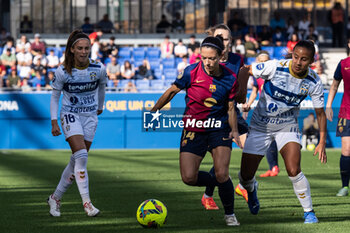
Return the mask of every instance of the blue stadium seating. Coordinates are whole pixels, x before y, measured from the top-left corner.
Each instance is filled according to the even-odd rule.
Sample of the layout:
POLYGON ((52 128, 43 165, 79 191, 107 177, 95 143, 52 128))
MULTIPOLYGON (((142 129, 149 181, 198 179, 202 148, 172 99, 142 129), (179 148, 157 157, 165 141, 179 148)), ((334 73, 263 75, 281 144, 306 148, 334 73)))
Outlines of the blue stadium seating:
POLYGON ((261 50, 264 50, 268 52, 271 59, 274 57, 274 47, 272 46, 263 46, 262 45, 261 50))
POLYGON ((137 47, 133 49, 133 56, 134 60, 143 60, 145 57, 146 52, 145 47, 137 47))
POLYGON ((0 55, 1 55, 3 51, 3 47, 0 47, 0 55))
POLYGON ((147 49, 147 53, 146 57, 149 59, 151 59, 160 58, 160 54, 161 54, 160 48, 156 47, 148 47, 147 49))
POLYGON ((130 47, 121 47, 118 52, 118 56, 119 58, 123 58, 131 60, 132 50, 132 48, 130 47))
POLYGON ((167 79, 169 80, 165 80, 164 82, 164 86, 165 88, 169 88, 173 83, 175 80, 167 79))
POLYGON ((171 68, 175 68, 175 59, 173 58, 165 58, 162 60, 163 68, 164 69, 171 68))
POLYGON ((169 79, 173 80, 176 79, 177 75, 177 69, 175 68, 166 68, 168 69, 163 69, 163 72, 165 79, 169 79))
POLYGON ((114 83, 113 80, 108 80, 107 83, 107 87, 111 88, 114 87, 114 83))
POLYGON ((282 47, 274 47, 274 53, 273 57, 277 59, 283 59, 284 57, 288 52, 287 47, 286 47, 280 46, 282 47))
POLYGON ((162 79, 163 72, 162 71, 160 68, 155 68, 157 69, 154 69, 153 75, 155 79, 162 79))
POLYGON ((111 59, 108 57, 104 59, 104 64, 106 65, 111 62, 111 59))
POLYGON ((137 89, 141 91, 144 90, 149 90, 150 86, 150 84, 149 80, 136 80, 135 83, 137 89))
POLYGON ((58 57, 59 59, 62 55, 62 53, 61 48, 53 47, 47 47, 46 50, 46 55, 49 55, 50 50, 54 50, 54 55, 58 57))
POLYGON ((135 81, 134 80, 130 80, 122 79, 124 80, 120 80, 118 86, 120 88, 125 88, 130 81, 133 83, 135 83, 135 81))
POLYGON ((177 67, 178 64, 182 62, 182 58, 178 57, 176 57, 175 60, 175 66, 177 67))
POLYGON ((159 68, 160 68, 161 61, 160 58, 152 58, 154 59, 149 59, 149 62, 152 70, 159 68))
POLYGON ((246 57, 246 62, 244 62, 248 65, 249 65, 256 61, 256 58, 254 57, 248 57, 247 59, 246 57))
POLYGON ((162 80, 151 80, 150 85, 151 83, 151 89, 154 90, 160 90, 164 89, 164 81, 162 80))
POLYGON ((143 59, 138 60, 137 58, 136 60, 134 56, 134 62, 133 63, 135 68, 140 66, 141 64, 142 66, 143 60, 143 59))

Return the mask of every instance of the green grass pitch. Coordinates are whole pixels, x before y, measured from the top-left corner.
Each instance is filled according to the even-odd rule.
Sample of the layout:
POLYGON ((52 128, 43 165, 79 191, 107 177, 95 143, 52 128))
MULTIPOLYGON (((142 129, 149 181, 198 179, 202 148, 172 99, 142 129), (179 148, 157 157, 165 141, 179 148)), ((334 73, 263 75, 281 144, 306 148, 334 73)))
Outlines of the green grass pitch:
MULTIPOLYGON (((310 182, 314 208, 321 223, 308 225, 303 224, 303 211, 294 193, 291 182, 287 176, 281 156, 279 159, 281 171, 278 177, 258 178, 261 209, 257 217, 250 214, 246 203, 242 197, 235 196, 235 212, 242 226, 237 227, 227 227, 223 219, 223 209, 216 190, 214 198, 220 207, 219 211, 205 211, 200 202, 204 188, 186 186, 179 177, 178 150, 91 150, 88 165, 91 198, 95 206, 101 210, 101 214, 95 218, 90 218, 85 215, 75 183, 63 197, 60 218, 49 217, 46 199, 54 190, 59 180, 61 173, 69 160, 70 151, 40 150, 26 150, 0 151, 0 233, 69 233, 92 232, 96 233, 139 232, 233 232, 281 232, 285 233, 306 232, 350 232, 350 197, 336 197, 335 195, 341 185, 339 170, 339 162, 340 150, 327 150, 328 164, 322 164, 308 151, 302 151, 302 170, 310 182), (151 198, 160 199, 168 207, 168 221, 162 229, 144 229, 136 222, 136 209, 142 201, 151 198)), ((233 150, 230 171, 235 186, 238 182, 237 175, 240 163, 241 150, 233 150)), ((209 171, 212 163, 211 156, 207 154, 200 169, 209 171)), ((265 172, 268 166, 265 158, 261 163, 257 175, 265 172)))

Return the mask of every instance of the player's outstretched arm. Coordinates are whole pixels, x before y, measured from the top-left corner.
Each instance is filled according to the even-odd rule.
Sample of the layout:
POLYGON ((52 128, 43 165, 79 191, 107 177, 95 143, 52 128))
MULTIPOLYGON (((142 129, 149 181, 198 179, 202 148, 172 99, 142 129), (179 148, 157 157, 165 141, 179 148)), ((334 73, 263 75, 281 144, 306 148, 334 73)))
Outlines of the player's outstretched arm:
POLYGON ((57 122, 58 108, 59 101, 61 93, 61 91, 54 89, 52 91, 50 103, 50 109, 51 121, 51 125, 52 127, 51 132, 53 136, 57 136, 61 134, 61 132, 59 126, 57 122))
POLYGON ((322 164, 327 162, 326 150, 325 149, 326 145, 326 141, 327 127, 326 115, 323 108, 315 108, 315 111, 320 131, 320 139, 318 144, 316 148, 315 147, 314 155, 314 157, 317 153, 322 164))
POLYGON ((333 118, 333 115, 332 104, 338 89, 339 85, 340 85, 340 81, 333 79, 332 85, 331 85, 326 106, 326 116, 328 120, 332 122, 333 118))
POLYGON ((239 103, 244 103, 246 102, 247 88, 247 83, 249 78, 249 74, 251 69, 250 66, 242 66, 240 69, 237 80, 238 84, 238 91, 235 97, 235 101, 239 103))
POLYGON ((164 93, 158 100, 154 106, 151 110, 151 112, 154 112, 161 109, 163 107, 169 102, 171 101, 171 99, 182 89, 178 88, 174 83, 170 88, 167 89, 164 93))

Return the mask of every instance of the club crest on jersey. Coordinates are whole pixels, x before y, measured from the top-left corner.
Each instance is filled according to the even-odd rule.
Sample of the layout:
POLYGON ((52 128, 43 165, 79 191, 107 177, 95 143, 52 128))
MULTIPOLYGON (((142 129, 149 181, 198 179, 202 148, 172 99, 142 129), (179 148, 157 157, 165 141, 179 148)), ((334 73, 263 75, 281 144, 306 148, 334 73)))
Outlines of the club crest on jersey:
POLYGON ((90 72, 90 76, 91 80, 96 80, 97 74, 96 72, 90 72))
POLYGON ((262 70, 264 67, 264 63, 260 63, 256 65, 256 69, 258 70, 262 70))
POLYGON ((309 89, 309 85, 306 83, 302 83, 300 89, 300 94, 305 95, 307 95, 309 89))
POLYGON ((177 79, 181 79, 183 76, 183 72, 180 72, 177 77, 177 79))
POLYGON ((186 146, 187 142, 187 139, 184 139, 182 142, 182 147, 186 146))
POLYGON ((209 91, 213 93, 214 92, 216 91, 216 85, 212 84, 210 84, 209 89, 209 91))

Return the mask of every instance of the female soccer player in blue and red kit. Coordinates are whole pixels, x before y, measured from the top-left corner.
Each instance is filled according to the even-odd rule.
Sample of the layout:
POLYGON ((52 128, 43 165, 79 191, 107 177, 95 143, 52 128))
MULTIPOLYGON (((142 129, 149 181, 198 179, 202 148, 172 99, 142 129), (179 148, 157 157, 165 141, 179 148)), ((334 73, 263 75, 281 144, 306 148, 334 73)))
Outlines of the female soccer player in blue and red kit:
MULTIPOLYGON (((340 171, 342 183, 342 188, 338 191, 337 196, 347 196, 349 191, 350 165, 350 68, 350 56, 340 61, 338 65, 334 74, 334 78, 330 89, 328 98, 326 106, 326 115, 328 120, 331 121, 333 120, 333 116, 332 103, 336 94, 341 81, 343 80, 344 84, 344 91, 340 109, 339 111, 337 128, 336 135, 341 137, 342 149, 341 147, 340 167, 340 171)), ((350 46, 350 40, 347 45, 350 46)))
POLYGON ((232 137, 236 140, 239 146, 241 146, 237 128, 236 115, 234 108, 234 100, 237 90, 237 84, 235 74, 224 66, 220 64, 220 59, 223 53, 224 47, 221 36, 219 37, 208 37, 204 39, 201 45, 201 62, 189 66, 178 77, 173 84, 160 98, 152 109, 152 111, 156 111, 162 108, 166 104, 182 89, 186 89, 186 107, 183 120, 184 122, 184 128, 181 139, 180 150, 180 171, 182 179, 184 183, 192 186, 201 186, 216 185, 219 189, 219 194, 225 210, 225 221, 228 226, 238 226, 239 224, 234 213, 234 191, 232 182, 229 176, 229 168, 232 145, 232 137), (199 171, 200 165, 207 151, 211 152, 215 168, 216 177, 213 177, 209 172, 199 171), (207 121, 214 122, 214 124, 206 124, 207 121))

